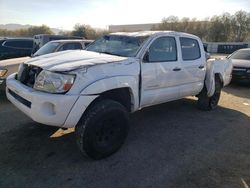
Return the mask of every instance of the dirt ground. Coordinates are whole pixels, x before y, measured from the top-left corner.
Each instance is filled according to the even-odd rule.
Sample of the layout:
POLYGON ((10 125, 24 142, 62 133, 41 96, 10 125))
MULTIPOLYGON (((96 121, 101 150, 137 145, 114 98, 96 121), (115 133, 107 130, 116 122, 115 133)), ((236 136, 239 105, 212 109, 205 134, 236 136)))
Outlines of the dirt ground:
POLYGON ((82 156, 76 147, 73 130, 64 130, 35 123, 19 111, 2 96, 0 102, 0 187, 108 187, 122 187, 126 188, 135 187, 178 187, 182 188, 197 187, 214 188, 219 187, 246 188, 250 187, 250 83, 237 83, 224 88, 218 108, 209 112, 199 111, 196 107, 196 98, 188 98, 148 108, 131 115, 131 123, 129 135, 123 147, 114 155, 106 159, 98 161, 93 161, 82 156))

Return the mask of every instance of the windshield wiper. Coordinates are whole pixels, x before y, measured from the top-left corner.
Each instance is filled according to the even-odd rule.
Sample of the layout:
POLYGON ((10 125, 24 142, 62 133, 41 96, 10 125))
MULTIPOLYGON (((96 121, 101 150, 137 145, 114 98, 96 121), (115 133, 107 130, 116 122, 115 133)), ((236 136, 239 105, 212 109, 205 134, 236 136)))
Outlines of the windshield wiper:
POLYGON ((111 55, 115 55, 113 53, 106 51, 102 51, 98 53, 103 53, 111 55))

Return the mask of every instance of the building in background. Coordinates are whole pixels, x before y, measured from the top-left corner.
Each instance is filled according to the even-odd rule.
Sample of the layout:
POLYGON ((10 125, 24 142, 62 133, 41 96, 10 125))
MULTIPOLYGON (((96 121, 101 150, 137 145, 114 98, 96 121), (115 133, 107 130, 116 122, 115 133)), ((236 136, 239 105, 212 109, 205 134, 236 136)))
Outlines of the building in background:
POLYGON ((205 50, 210 53, 217 53, 226 54, 230 54, 239 49, 246 48, 250 48, 250 42, 207 42, 205 43, 204 44, 205 50))

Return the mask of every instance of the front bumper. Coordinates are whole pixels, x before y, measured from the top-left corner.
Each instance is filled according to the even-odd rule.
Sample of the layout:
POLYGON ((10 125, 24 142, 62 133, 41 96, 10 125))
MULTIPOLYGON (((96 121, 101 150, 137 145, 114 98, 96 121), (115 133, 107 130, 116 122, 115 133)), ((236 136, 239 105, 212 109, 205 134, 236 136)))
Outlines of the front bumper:
POLYGON ((234 68, 232 72, 232 75, 233 79, 250 79, 250 68, 234 68))
POLYGON ((60 127, 67 127, 65 128, 73 127, 77 124, 83 113, 87 107, 97 96, 84 96, 61 94, 53 94, 41 92, 37 91, 32 88, 25 86, 15 79, 15 74, 13 74, 7 78, 6 85, 7 83, 6 91, 6 95, 9 100, 18 108, 32 119, 37 122, 48 125, 60 127))

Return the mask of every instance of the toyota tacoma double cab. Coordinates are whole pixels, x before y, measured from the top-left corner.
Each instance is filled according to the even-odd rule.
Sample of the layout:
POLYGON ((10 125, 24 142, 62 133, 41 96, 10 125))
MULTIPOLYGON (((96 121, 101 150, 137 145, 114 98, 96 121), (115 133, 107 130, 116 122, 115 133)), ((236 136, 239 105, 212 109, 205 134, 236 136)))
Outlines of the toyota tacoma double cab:
POLYGON ((145 31, 132 33, 115 33, 103 36, 95 41, 82 51, 65 51, 41 56, 31 59, 20 65, 18 73, 14 73, 7 78, 6 96, 18 108, 35 121, 43 124, 65 128, 75 128, 76 141, 82 153, 93 159, 101 159, 110 155, 120 148, 128 134, 129 114, 145 107, 180 99, 189 96, 198 96, 198 108, 205 110, 213 110, 217 105, 219 100, 222 87, 228 84, 231 80, 232 64, 230 60, 207 60, 201 40, 196 36, 185 33, 170 31, 145 31))

